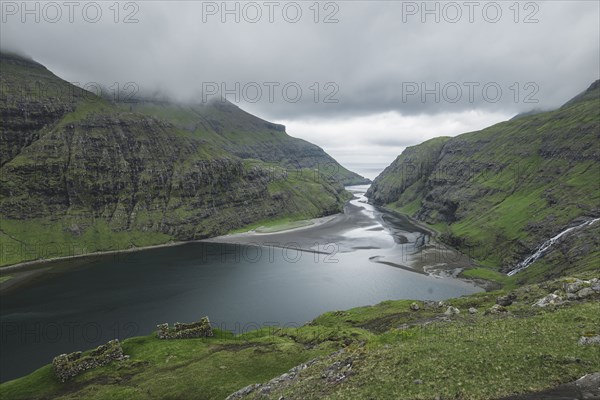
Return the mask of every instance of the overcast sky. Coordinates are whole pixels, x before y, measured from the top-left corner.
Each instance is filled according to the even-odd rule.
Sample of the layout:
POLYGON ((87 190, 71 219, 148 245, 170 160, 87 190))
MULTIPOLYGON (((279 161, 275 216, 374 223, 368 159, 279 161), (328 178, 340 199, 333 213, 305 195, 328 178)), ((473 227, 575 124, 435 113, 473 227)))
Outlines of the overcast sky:
POLYGON ((222 2, 179 1, 123 2, 83 2, 67 7, 63 2, 27 3, 2 1, 1 48, 26 53, 64 79, 78 83, 97 82, 105 84, 135 82, 141 93, 163 92, 176 99, 200 101, 217 98, 217 87, 224 87, 227 99, 265 119, 285 124, 289 134, 320 145, 343 164, 373 178, 377 170, 390 163, 405 147, 433 137, 480 129, 524 111, 557 107, 590 85, 600 74, 600 9, 598 1, 569 1, 427 2, 423 8, 423 2, 385 1, 279 2, 228 2, 225 11, 222 2))

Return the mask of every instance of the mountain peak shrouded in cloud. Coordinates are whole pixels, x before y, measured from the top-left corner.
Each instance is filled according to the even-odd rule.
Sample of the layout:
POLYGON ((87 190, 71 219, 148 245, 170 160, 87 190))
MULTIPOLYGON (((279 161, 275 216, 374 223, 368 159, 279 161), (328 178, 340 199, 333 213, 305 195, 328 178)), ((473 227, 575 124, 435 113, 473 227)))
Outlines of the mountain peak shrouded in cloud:
POLYGON ((127 96, 135 90, 138 95, 164 97, 172 101, 202 103, 221 97, 264 119, 285 124, 290 134, 323 146, 332 156, 347 163, 365 155, 374 163, 389 164, 404 147, 433 137, 480 129, 520 113, 557 108, 572 97, 572 88, 583 87, 598 78, 600 41, 599 2, 537 2, 533 8, 524 3, 488 2, 469 8, 458 2, 460 18, 453 18, 454 10, 442 3, 399 2, 379 1, 377 7, 361 2, 337 2, 327 9, 322 2, 317 10, 308 3, 296 2, 301 11, 297 19, 286 2, 271 10, 257 2, 261 17, 255 20, 252 7, 232 1, 230 14, 217 2, 184 2, 173 8, 163 1, 135 3, 132 7, 120 2, 118 16, 108 3, 97 3, 102 10, 96 22, 90 6, 85 16, 82 7, 75 9, 71 22, 65 9, 58 21, 49 21, 54 14, 40 6, 39 23, 30 15, 23 16, 20 6, 3 16, 1 41, 4 48, 25 50, 54 73, 80 85, 102 86, 127 96), (74 29, 84 34, 73 35, 74 29))
POLYGON ((0 56, 5 59, 11 59, 17 62, 24 62, 33 63, 43 67, 41 64, 34 60, 31 56, 19 49, 15 49, 0 47, 0 56))
POLYGON ((577 102, 586 100, 592 98, 597 98, 600 94, 600 79, 595 80, 586 90, 580 93, 564 104, 563 107, 565 107, 577 102))
POLYGON ((437 5, 438 15, 428 15, 419 3, 415 11, 403 2, 380 2, 376 8, 356 1, 337 3, 337 10, 321 9, 318 15, 306 5, 300 4, 301 19, 293 22, 281 5, 272 10, 272 22, 267 18, 269 10, 260 8, 262 17, 254 23, 248 7, 234 3, 230 8, 239 8, 238 15, 225 12, 220 3, 189 2, 166 12, 164 2, 137 2, 135 8, 121 9, 118 15, 105 4, 99 4, 101 19, 92 22, 91 10, 74 9, 71 23, 66 9, 57 21, 50 21, 50 11, 41 6, 40 15, 23 15, 21 7, 3 15, 2 48, 25 50, 55 73, 75 82, 96 82, 107 84, 135 82, 142 93, 158 90, 179 101, 196 100, 216 88, 227 93, 227 100, 249 106, 253 111, 270 119, 285 119, 369 115, 392 111, 407 115, 459 112, 474 109, 514 114, 536 108, 553 108, 567 101, 570 94, 561 87, 578 87, 596 78, 600 67, 597 55, 599 46, 598 2, 540 2, 534 16, 530 9, 521 9, 518 15, 506 4, 501 4, 499 21, 483 14, 483 5, 473 8, 471 22, 468 9, 461 9, 462 17, 454 21, 448 8, 437 5), (73 28, 85 34, 73 36, 73 28), (558 78, 564 84, 554 85, 558 78))

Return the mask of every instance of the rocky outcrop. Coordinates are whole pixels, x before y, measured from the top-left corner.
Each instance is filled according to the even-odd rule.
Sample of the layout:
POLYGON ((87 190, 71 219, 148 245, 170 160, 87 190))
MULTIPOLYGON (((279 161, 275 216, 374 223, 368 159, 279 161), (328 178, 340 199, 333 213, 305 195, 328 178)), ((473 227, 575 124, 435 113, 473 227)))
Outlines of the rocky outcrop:
POLYGON ((402 197, 401 205, 405 205, 418 198, 420 194, 418 190, 424 190, 427 181, 436 167, 441 152, 444 145, 450 138, 441 137, 433 139, 416 146, 409 147, 389 166, 380 174, 367 191, 366 195, 370 200, 376 204, 388 204, 397 201, 402 197), (411 186, 415 188, 412 196, 402 196, 411 186))
POLYGON ((281 388, 289 385, 296 380, 300 372, 304 370, 317 362, 317 358, 294 367, 287 372, 263 384, 260 383, 249 385, 227 396, 226 400, 236 400, 248 398, 263 398, 269 394, 272 390, 281 388))
POLYGON ((334 353, 308 361, 292 368, 287 372, 264 383, 260 383, 249 385, 229 395, 225 400, 256 399, 261 399, 268 398, 273 392, 281 390, 294 385, 302 380, 302 373, 312 367, 320 367, 322 363, 326 366, 321 370, 320 379, 329 386, 334 386, 340 384, 353 374, 353 366, 356 356, 348 355, 345 349, 340 349, 334 353))
POLYGON ((508 294, 510 295, 499 296, 496 301, 497 304, 504 307, 509 306, 511 305, 516 298, 517 297, 513 294, 508 294))
POLYGON ((532 306, 543 308, 550 306, 554 306, 563 304, 564 302, 563 298, 558 295, 551 293, 535 302, 532 306))
POLYGON ((573 278, 563 278, 561 286, 543 298, 537 300, 533 305, 535 307, 539 307, 544 308, 550 306, 556 306, 568 303, 570 301, 584 301, 588 299, 600 298, 600 280, 597 278, 593 278, 589 280, 585 280, 573 278))

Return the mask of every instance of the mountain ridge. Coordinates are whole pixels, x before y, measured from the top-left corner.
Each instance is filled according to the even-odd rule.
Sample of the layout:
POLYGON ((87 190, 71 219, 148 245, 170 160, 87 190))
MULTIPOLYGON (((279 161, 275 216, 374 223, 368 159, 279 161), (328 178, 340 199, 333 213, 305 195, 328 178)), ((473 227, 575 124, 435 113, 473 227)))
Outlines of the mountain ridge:
MULTIPOLYGON (((596 80, 584 91, 555 110, 523 116, 497 124, 479 131, 465 133, 451 138, 436 138, 408 148, 381 174, 375 179, 367 195, 373 203, 386 206, 431 224, 441 232, 440 238, 475 258, 482 265, 507 272, 546 240, 569 227, 600 214, 600 200, 598 195, 600 142, 600 81, 596 80)), ((535 263, 531 272, 523 273, 523 278, 536 275, 536 279, 544 279, 569 270, 591 269, 600 258, 600 247, 596 241, 585 243, 574 238, 564 238, 574 246, 567 257, 565 252, 548 256, 535 263)), ((587 229, 597 233, 599 228, 592 226, 587 229)), ((590 238, 590 234, 582 233, 578 236, 590 238)))

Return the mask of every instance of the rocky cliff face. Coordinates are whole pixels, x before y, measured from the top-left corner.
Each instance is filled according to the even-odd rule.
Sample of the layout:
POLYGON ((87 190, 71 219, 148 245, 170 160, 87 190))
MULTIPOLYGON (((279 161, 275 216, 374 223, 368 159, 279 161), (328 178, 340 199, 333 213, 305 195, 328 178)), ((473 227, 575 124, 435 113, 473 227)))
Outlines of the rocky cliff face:
MULTIPOLYGON (((145 112, 133 112, 72 87, 35 62, 18 57, 2 55, 2 95, 0 105, 3 123, 0 132, 2 155, 0 179, 0 244, 2 248, 0 266, 26 260, 163 243, 173 240, 189 240, 215 236, 257 221, 284 217, 309 218, 338 212, 348 197, 340 181, 306 168, 290 169, 280 158, 267 163, 261 159, 247 159, 227 148, 225 142, 184 129, 164 118, 145 112), (43 90, 31 89, 38 82, 43 90)), ((266 131, 284 133, 282 127, 272 124, 266 131)), ((260 152, 259 139, 253 138, 255 146, 253 154, 260 152)), ((233 129, 228 132, 229 138, 236 137, 233 129)), ((309 144, 305 148, 319 148, 309 144)))
MULTIPOLYGON (((434 224, 444 232, 442 238, 486 264, 508 270, 545 240, 564 229, 585 219, 600 215, 600 194, 598 190, 600 175, 600 87, 596 81, 590 88, 557 110, 525 116, 498 124, 478 132, 467 133, 453 138, 438 138, 407 149, 374 181, 367 195, 374 203, 387 205, 423 221, 434 224)), ((600 262, 598 246, 586 250, 586 257, 594 257, 600 262)))
POLYGON ((1 68, 0 89, 2 124, 0 132, 0 166, 4 164, 15 157, 21 150, 39 138, 40 134, 44 133, 43 128, 52 126, 67 113, 73 111, 75 104, 81 100, 81 90, 70 90, 71 85, 58 79, 43 66, 32 60, 9 54, 1 54, 1 68))
POLYGON ((244 111, 235 105, 225 100, 215 100, 208 103, 189 105, 143 99, 135 99, 131 102, 119 104, 123 108, 154 116, 159 115, 179 129, 197 138, 208 141, 230 153, 245 159, 255 159, 270 163, 276 163, 284 166, 289 170, 308 168, 315 169, 332 180, 336 180, 345 185, 370 184, 368 179, 346 169, 319 147, 306 141, 289 136, 286 132, 285 126, 266 121, 244 111))

